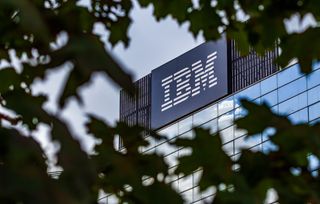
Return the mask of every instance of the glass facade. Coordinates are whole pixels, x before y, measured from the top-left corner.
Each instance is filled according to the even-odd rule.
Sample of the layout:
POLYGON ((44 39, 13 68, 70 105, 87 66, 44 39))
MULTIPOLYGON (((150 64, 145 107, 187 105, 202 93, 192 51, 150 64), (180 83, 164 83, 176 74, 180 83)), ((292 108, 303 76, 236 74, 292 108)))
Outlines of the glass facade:
MULTIPOLYGON (((230 95, 223 99, 210 105, 205 108, 182 119, 160 130, 159 133, 167 136, 169 141, 174 140, 179 137, 193 137, 192 127, 203 127, 210 128, 212 133, 220 131, 223 143, 223 148, 228 155, 233 159, 237 159, 240 154, 240 149, 247 148, 257 151, 269 151, 274 147, 268 141, 269 136, 273 134, 273 130, 269 129, 264 132, 253 139, 245 140, 246 131, 236 129, 233 121, 238 118, 246 114, 244 110, 239 103, 240 98, 247 98, 257 103, 267 102, 274 112, 288 116, 292 122, 297 123, 307 122, 311 123, 320 120, 320 64, 313 65, 313 72, 306 76, 300 73, 298 64, 296 64, 265 79, 237 93, 230 95)), ((202 203, 206 201, 212 200, 215 192, 213 188, 204 193, 200 193, 196 184, 200 174, 201 170, 194 172, 192 176, 171 178, 168 180, 177 191, 179 191, 188 203, 202 203)), ((176 148, 168 144, 168 141, 156 142, 151 140, 151 145, 141 151, 146 152, 156 152, 165 155, 165 159, 173 172, 176 167, 178 157, 190 153, 190 149, 176 148)), ((112 197, 107 197, 105 201, 108 203, 114 203, 112 197)))

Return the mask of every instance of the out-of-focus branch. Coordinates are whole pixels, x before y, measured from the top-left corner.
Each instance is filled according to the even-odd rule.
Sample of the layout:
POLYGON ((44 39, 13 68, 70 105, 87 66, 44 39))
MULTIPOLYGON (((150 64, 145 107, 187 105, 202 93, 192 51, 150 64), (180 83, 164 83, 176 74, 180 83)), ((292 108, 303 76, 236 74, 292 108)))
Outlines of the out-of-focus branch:
POLYGON ((16 125, 18 122, 22 120, 22 118, 20 117, 11 117, 2 113, 0 113, 0 121, 5 120, 12 124, 12 125, 16 125))

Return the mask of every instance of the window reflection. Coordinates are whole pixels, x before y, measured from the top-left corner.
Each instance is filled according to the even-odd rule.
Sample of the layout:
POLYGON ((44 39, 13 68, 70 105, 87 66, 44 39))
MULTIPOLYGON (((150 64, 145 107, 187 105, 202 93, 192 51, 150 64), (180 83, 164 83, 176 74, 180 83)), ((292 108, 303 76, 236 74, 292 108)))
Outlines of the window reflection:
POLYGON ((307 108, 304 109, 299 111, 293 114, 289 115, 289 117, 288 117, 292 122, 293 123, 295 124, 308 122, 308 113, 307 108))
POLYGON ((174 146, 169 144, 168 142, 163 142, 165 143, 160 144, 162 145, 156 146, 156 152, 161 154, 162 155, 168 155, 178 150, 178 148, 174 146))
POLYGON ((314 61, 312 66, 312 70, 316 70, 320 68, 320 61, 314 61))
MULTIPOLYGON (((182 192, 187 190, 193 187, 193 178, 191 174, 190 176, 179 178, 179 191, 182 192)), ((192 196, 192 191, 191 193, 191 198, 192 196)))
POLYGON ((234 132, 234 137, 237 138, 238 138, 247 134, 247 130, 243 129, 238 129, 240 128, 235 127, 234 132))
POLYGON ((255 146, 256 145, 262 142, 261 135, 262 134, 258 134, 254 136, 252 136, 250 137, 245 139, 245 136, 238 138, 235 141, 235 154, 239 153, 242 149, 248 149, 255 146))
POLYGON ((237 101, 241 99, 242 98, 252 99, 252 100, 259 97, 261 95, 260 90, 260 83, 258 83, 254 85, 248 88, 247 88, 240 92, 235 95, 235 98, 237 101))
POLYGON ((279 73, 278 74, 278 85, 279 87, 284 85, 300 77, 301 76, 300 69, 298 64, 292 66, 291 67, 284 70, 279 73))
POLYGON ((272 127, 265 129, 263 133, 262 134, 262 140, 265 141, 270 139, 270 137, 276 133, 276 129, 274 128, 270 128, 272 127))
MULTIPOLYGON (((275 135, 275 128, 268 128, 262 133, 248 139, 244 139, 248 131, 237 129, 234 124, 234 120, 243 117, 247 114, 247 110, 243 109, 239 103, 239 98, 246 98, 257 103, 261 103, 266 102, 274 113, 286 114, 293 123, 298 123, 311 121, 313 123, 320 120, 320 69, 316 70, 308 76, 304 77, 299 73, 298 66, 294 65, 293 67, 266 79, 240 92, 202 110, 183 120, 160 131, 161 134, 165 134, 174 139, 179 133, 180 137, 186 137, 190 138, 194 136, 191 130, 192 126, 200 126, 204 128, 210 128, 211 134, 215 134, 219 129, 224 151, 234 159, 239 158, 241 149, 250 149, 253 151, 259 151, 268 152, 277 150, 278 147, 273 144, 269 141, 271 135, 275 135), (282 87, 277 89, 277 84, 282 87), (306 91, 308 86, 310 89, 306 91)), ((174 181, 174 184, 188 201, 192 202, 197 201, 202 198, 210 198, 213 192, 201 196, 199 192, 195 193, 198 187, 195 187, 201 171, 188 178, 184 178, 174 181)), ((173 170, 177 164, 177 157, 191 153, 185 149, 178 149, 166 144, 162 144, 156 147, 157 143, 152 143, 155 147, 151 148, 162 154, 167 155, 165 159, 173 170)), ((309 162, 314 166, 315 160, 309 162)))
POLYGON ((232 156, 234 153, 234 143, 235 142, 231 141, 227 143, 222 146, 222 148, 225 152, 227 155, 232 156))
POLYGON ((283 114, 287 115, 294 112, 307 106, 307 96, 306 92, 305 92, 301 94, 284 102, 279 104, 279 112, 283 114))
POLYGON ((180 136, 179 134, 179 138, 189 138, 189 139, 194 137, 194 133, 193 129, 191 130, 189 130, 188 132, 182 133, 180 136))
POLYGON ((169 167, 172 167, 177 165, 178 163, 178 159, 177 161, 178 155, 178 151, 177 151, 175 152, 174 152, 164 157, 165 162, 167 163, 169 167))
MULTIPOLYGON (((319 101, 320 101, 320 86, 318 86, 313 88, 309 90, 308 91, 308 105, 310 105, 319 101)), ((318 80, 320 83, 320 76, 318 80)))
POLYGON ((228 142, 234 139, 234 126, 232 126, 230 127, 225 129, 221 131, 220 130, 221 139, 223 144, 228 142))
POLYGON ((308 89, 309 89, 316 86, 320 84, 320 70, 317 70, 313 72, 307 76, 307 81, 308 89))
POLYGON ((196 126, 200 125, 208 121, 217 117, 217 104, 215 104, 211 106, 195 114, 194 113, 193 120, 193 125, 196 126))
POLYGON ((187 132, 187 131, 192 129, 192 116, 188 117, 180 121, 179 120, 178 127, 178 131, 179 129, 178 133, 181 134, 185 132, 187 132))
POLYGON ((261 82, 261 94, 263 95, 270 92, 275 89, 277 88, 277 75, 275 75, 266 79, 261 82))
POLYGON ((314 170, 318 169, 320 167, 320 163, 319 159, 315 156, 314 155, 310 155, 309 157, 308 155, 309 167, 309 168, 311 171, 314 170))
POLYGON ((311 121, 318 118, 319 116, 320 118, 320 102, 317 102, 319 103, 313 105, 309 107, 309 117, 310 121, 311 121))
POLYGON ((233 113, 235 112, 231 111, 223 115, 218 118, 218 128, 221 130, 232 125, 233 123, 234 115, 233 113))
POLYGON ((169 139, 171 139, 177 136, 178 134, 178 123, 174 123, 176 124, 173 124, 159 131, 159 134, 162 135, 166 136, 169 139))
POLYGON ((219 115, 221 115, 233 109, 234 108, 234 104, 233 97, 229 97, 218 104, 218 111, 219 115))
POLYGON ((266 102, 270 107, 276 105, 278 102, 278 94, 277 96, 278 91, 276 90, 274 91, 272 91, 272 92, 265 95, 261 97, 261 102, 263 102, 261 103, 266 102))
POLYGON ((307 78, 303 77, 280 88, 279 89, 279 102, 281 102, 300 93, 306 90, 306 79, 307 78))
POLYGON ((273 152, 271 151, 276 151, 278 150, 278 146, 277 146, 270 141, 268 141, 270 140, 266 141, 263 143, 262 144, 262 151, 266 153, 273 152))
POLYGON ((238 107, 240 108, 235 109, 234 113, 235 115, 235 119, 237 119, 242 118, 247 115, 248 111, 242 107, 238 107))
POLYGON ((193 201, 193 190, 191 189, 187 191, 182 193, 181 195, 184 199, 186 203, 192 203, 193 201))
POLYGON ((215 120, 212 120, 200 126, 203 128, 205 128, 210 129, 210 133, 213 134, 217 132, 218 128, 218 124, 217 119, 213 119, 215 120))

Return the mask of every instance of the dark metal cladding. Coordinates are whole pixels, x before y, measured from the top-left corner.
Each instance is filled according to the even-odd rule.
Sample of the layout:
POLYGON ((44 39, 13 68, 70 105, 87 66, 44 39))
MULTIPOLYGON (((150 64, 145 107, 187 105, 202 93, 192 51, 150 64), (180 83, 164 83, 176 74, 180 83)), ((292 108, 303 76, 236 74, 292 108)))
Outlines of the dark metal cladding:
POLYGON ((241 56, 237 48, 235 41, 230 41, 230 46, 229 44, 230 49, 231 73, 230 75, 231 79, 231 94, 245 88, 256 82, 257 82, 270 75, 278 71, 279 67, 274 63, 274 59, 279 55, 278 51, 278 47, 275 42, 274 50, 270 51, 266 51, 263 56, 258 55, 252 48, 247 56, 241 56))
MULTIPOLYGON (((273 63, 275 58, 278 56, 278 48, 275 42, 274 50, 266 52, 264 56, 260 56, 251 49, 247 56, 241 56, 234 41, 229 41, 229 53, 228 60, 230 61, 229 74, 229 90, 230 94, 236 92, 249 86, 278 71, 279 67, 273 63)), ((126 122, 129 125, 139 125, 149 129, 151 128, 151 73, 135 82, 137 89, 137 93, 135 97, 130 97, 127 93, 122 90, 120 93, 120 121, 126 122)))
POLYGON ((120 91, 120 121, 125 122, 130 126, 137 125, 150 129, 151 113, 151 73, 135 82, 136 89, 136 93, 134 97, 130 96, 123 90, 120 91))

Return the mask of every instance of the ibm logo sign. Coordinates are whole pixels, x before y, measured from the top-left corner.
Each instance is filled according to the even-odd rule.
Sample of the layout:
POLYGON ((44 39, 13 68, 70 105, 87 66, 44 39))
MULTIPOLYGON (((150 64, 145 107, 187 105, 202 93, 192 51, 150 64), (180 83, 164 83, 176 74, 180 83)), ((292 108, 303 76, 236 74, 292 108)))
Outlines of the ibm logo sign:
POLYGON ((217 51, 216 51, 209 54, 206 59, 204 63, 200 60, 192 63, 191 67, 186 67, 161 80, 161 85, 164 91, 164 100, 161 106, 161 112, 163 112, 201 93, 201 92, 211 88, 218 84, 217 77, 215 77, 214 67, 214 63, 217 58, 217 51), (175 93, 171 93, 171 89, 175 89, 175 93))
POLYGON ((227 95, 229 88, 229 83, 228 79, 229 75, 228 70, 228 52, 227 39, 224 35, 222 38, 214 42, 213 41, 204 43, 172 60, 153 70, 151 76, 151 127, 154 129, 158 129, 201 108, 227 95))

